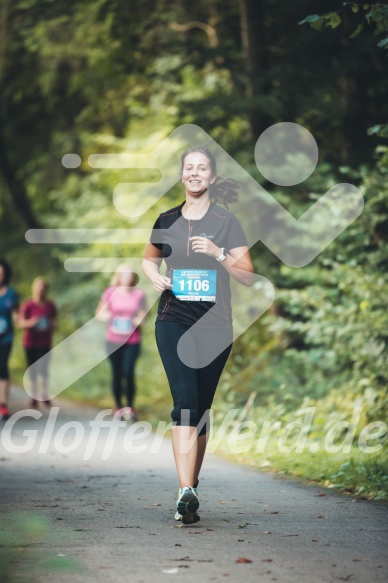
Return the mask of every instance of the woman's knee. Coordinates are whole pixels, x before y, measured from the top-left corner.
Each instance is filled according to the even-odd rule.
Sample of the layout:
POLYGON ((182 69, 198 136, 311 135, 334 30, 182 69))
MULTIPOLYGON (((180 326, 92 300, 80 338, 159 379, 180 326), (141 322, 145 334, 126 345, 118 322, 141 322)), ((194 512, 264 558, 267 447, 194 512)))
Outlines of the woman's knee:
POLYGON ((171 417, 173 421, 176 425, 181 426, 196 426, 198 422, 198 409, 190 406, 186 404, 175 403, 173 409, 171 413, 171 417))
POLYGON ((2 366, 4 367, 0 367, 0 380, 9 380, 9 371, 7 366, 2 366))

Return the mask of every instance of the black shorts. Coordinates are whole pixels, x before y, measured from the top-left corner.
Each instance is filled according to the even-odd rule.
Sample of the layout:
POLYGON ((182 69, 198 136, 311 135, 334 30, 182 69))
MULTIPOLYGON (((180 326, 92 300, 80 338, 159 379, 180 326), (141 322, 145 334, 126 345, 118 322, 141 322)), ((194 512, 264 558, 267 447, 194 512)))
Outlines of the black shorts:
POLYGON ((9 380, 9 373, 8 362, 12 346, 12 343, 3 343, 5 344, 0 344, 0 380, 9 380))
MULTIPOLYGON (((51 347, 45 347, 43 348, 25 348, 27 364, 29 367, 37 362, 51 350, 51 347)), ((48 371, 49 357, 45 357, 39 364, 29 371, 30 378, 34 381, 39 373, 43 377, 48 377, 48 371)))
POLYGON ((178 322, 166 321, 156 321, 156 341, 169 383, 174 405, 171 415, 172 419, 176 425, 198 426, 198 435, 205 435, 209 430, 209 413, 217 386, 222 372, 231 351, 233 338, 232 329, 206 329, 196 330, 178 322), (198 361, 200 367, 196 368, 183 363, 178 354, 179 350, 178 345, 180 338, 190 329, 186 348, 192 357, 198 361), (200 366, 212 346, 220 345, 221 343, 228 346, 206 366, 200 366))

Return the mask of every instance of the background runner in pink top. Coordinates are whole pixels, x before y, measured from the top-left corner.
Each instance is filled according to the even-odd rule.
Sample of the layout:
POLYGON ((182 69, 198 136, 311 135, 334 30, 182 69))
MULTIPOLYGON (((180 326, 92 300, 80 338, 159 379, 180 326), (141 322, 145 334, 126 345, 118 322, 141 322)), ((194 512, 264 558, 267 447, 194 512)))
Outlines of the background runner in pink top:
POLYGON ((133 319, 143 307, 145 298, 145 293, 141 290, 136 288, 129 291, 122 291, 118 288, 113 286, 106 289, 102 295, 102 301, 107 303, 107 307, 110 313, 110 317, 106 332, 106 340, 109 342, 123 344, 123 337, 128 336, 125 344, 135 344, 140 342, 141 338, 140 327, 136 328, 133 323, 133 319))
POLYGON ((138 277, 127 264, 121 264, 117 268, 112 279, 112 285, 104 291, 96 310, 96 318, 107 323, 106 334, 106 345, 107 353, 112 369, 112 391, 116 406, 116 414, 126 420, 136 420, 136 413, 134 407, 134 400, 136 391, 135 374, 135 365, 140 353, 141 344, 140 325, 147 313, 145 292, 135 287, 138 277), (125 394, 128 407, 122 408, 123 392, 125 394))

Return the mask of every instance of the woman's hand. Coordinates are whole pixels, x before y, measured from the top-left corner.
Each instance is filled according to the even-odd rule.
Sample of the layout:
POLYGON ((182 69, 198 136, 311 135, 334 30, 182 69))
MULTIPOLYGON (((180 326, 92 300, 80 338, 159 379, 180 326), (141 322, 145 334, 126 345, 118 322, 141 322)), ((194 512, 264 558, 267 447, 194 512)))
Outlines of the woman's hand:
POLYGON ((108 308, 106 300, 102 299, 101 299, 97 307, 95 314, 96 319, 102 322, 108 322, 111 316, 109 308, 108 308))
POLYGON ((154 278, 152 282, 153 286, 156 291, 161 292, 165 291, 167 289, 171 289, 172 287, 171 279, 169 277, 161 275, 162 274, 157 274, 155 278, 154 278))
POLYGON ((198 253, 202 253, 215 258, 219 257, 221 254, 221 248, 215 245, 212 241, 207 238, 199 236, 194 236, 189 238, 192 242, 192 248, 194 252, 198 253))
POLYGON ((39 317, 35 316, 34 316, 30 318, 23 318, 19 313, 15 318, 15 322, 18 328, 19 327, 20 328, 27 329, 35 327, 39 320, 39 317))

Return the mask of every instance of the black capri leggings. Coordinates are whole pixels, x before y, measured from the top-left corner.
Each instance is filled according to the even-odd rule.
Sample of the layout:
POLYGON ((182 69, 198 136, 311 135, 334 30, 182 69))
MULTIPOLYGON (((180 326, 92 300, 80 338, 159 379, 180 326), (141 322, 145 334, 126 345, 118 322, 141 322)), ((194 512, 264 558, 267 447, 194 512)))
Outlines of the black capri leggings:
POLYGON ((135 364, 140 352, 140 343, 122 345, 113 343, 107 342, 107 349, 112 369, 112 389, 117 409, 122 407, 122 380, 125 380, 126 390, 127 407, 133 407, 134 399, 136 391, 135 380, 135 364))
POLYGON ((221 342, 225 343, 225 337, 230 337, 230 343, 211 363, 201 368, 192 368, 183 363, 178 355, 177 346, 182 335, 189 330, 188 326, 173 321, 156 321, 156 342, 169 383, 174 405, 171 416, 175 425, 198 426, 198 435, 203 435, 209 432, 209 411, 211 407, 219 379, 231 351, 233 339, 232 329, 214 329, 190 330, 191 339, 188 346, 191 354, 196 354, 199 363, 209 351, 209 347, 221 342))
POLYGON ((27 364, 29 368, 30 367, 39 361, 39 363, 29 370, 29 374, 31 381, 35 383, 39 374, 46 379, 48 376, 48 367, 50 356, 46 356, 50 351, 50 347, 46 347, 44 348, 25 348, 27 364))
POLYGON ((9 380, 9 375, 8 362, 12 346, 12 343, 3 343, 5 344, 0 344, 0 380, 9 380))

